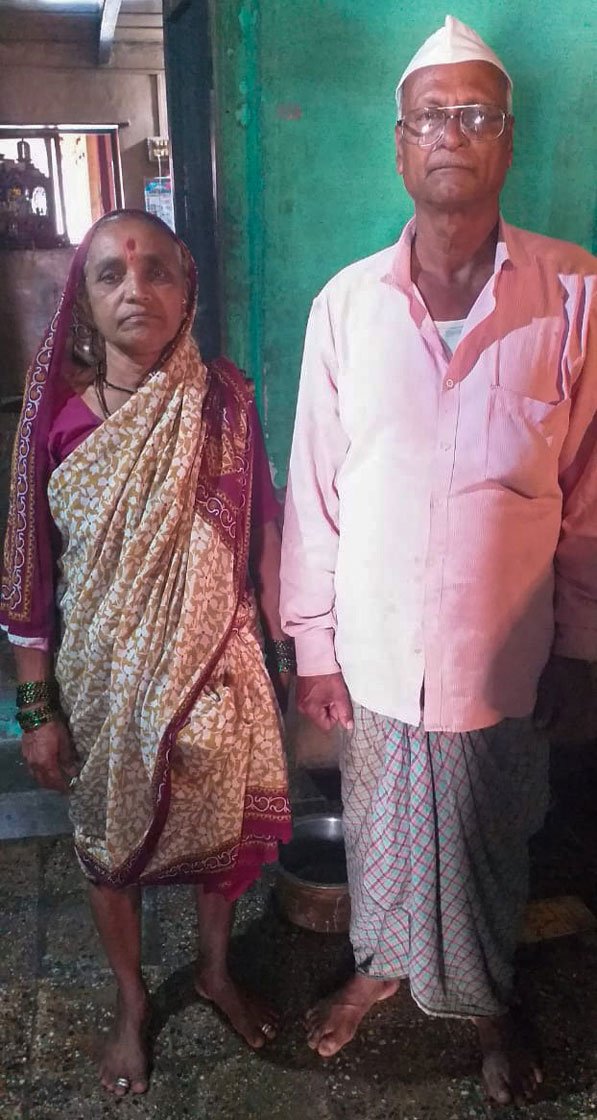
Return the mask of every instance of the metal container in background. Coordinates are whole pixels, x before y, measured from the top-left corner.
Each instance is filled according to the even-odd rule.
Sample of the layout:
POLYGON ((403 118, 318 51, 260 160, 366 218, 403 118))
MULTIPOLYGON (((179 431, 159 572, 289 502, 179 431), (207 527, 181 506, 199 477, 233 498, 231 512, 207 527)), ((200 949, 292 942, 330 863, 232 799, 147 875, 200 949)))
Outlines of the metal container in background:
POLYGON ((350 920, 350 907, 341 816, 332 812, 300 817, 294 821, 292 841, 281 847, 276 884, 276 897, 283 914, 293 923, 305 929, 325 933, 342 933, 348 931, 350 920))

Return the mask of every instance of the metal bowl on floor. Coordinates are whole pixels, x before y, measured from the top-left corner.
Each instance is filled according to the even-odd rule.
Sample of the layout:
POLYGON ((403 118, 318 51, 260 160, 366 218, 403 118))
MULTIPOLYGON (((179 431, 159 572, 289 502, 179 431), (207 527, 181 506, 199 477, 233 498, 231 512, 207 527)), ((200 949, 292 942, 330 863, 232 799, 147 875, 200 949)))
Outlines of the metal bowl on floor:
POLYGON ((347 932, 350 920, 350 906, 341 815, 326 813, 299 817, 293 822, 293 840, 280 848, 276 887, 277 900, 284 915, 294 924, 317 932, 332 933, 347 932))

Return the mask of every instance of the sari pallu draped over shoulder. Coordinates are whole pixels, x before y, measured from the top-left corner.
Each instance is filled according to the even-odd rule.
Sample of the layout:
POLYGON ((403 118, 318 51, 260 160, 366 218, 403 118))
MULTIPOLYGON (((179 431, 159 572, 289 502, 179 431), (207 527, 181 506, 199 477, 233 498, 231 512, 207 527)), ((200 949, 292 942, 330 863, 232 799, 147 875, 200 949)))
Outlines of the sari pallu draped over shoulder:
POLYGON ((259 646, 255 602, 247 587, 252 461, 250 390, 234 366, 222 360, 206 368, 185 325, 160 367, 127 403, 84 440, 51 475, 48 488, 50 508, 62 539, 57 598, 62 633, 56 665, 63 706, 83 766, 70 801, 77 854, 88 877, 115 887, 137 882, 199 882, 232 898, 257 877, 261 864, 276 857, 278 840, 288 839, 290 824, 279 715, 259 646))

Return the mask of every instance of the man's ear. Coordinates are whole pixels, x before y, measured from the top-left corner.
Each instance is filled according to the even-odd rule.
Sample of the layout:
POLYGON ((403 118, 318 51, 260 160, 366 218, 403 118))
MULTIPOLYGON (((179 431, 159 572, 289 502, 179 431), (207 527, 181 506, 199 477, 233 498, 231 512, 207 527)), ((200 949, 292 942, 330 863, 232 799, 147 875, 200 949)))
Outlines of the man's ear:
POLYGON ((403 144, 402 129, 400 125, 396 122, 395 131, 395 140, 396 160, 396 164, 398 172, 401 176, 403 173, 403 144))
POLYGON ((513 161, 514 141, 514 128, 515 120, 513 116, 512 116, 507 123, 507 136, 508 144, 507 148, 508 152, 508 166, 510 167, 513 161))

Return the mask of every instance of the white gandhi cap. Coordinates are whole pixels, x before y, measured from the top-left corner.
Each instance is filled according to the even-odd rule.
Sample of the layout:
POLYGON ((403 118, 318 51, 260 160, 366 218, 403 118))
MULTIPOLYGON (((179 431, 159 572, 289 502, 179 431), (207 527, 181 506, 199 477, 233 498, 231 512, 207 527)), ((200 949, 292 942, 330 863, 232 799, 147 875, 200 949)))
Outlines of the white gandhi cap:
POLYGON ((447 15, 443 26, 431 35, 419 49, 409 63, 401 77, 396 90, 396 100, 399 117, 401 113, 401 98, 402 88, 406 78, 415 71, 426 67, 473 61, 485 61, 494 65, 506 76, 508 83, 508 111, 512 109, 512 80, 499 58, 475 31, 451 15, 447 15))

